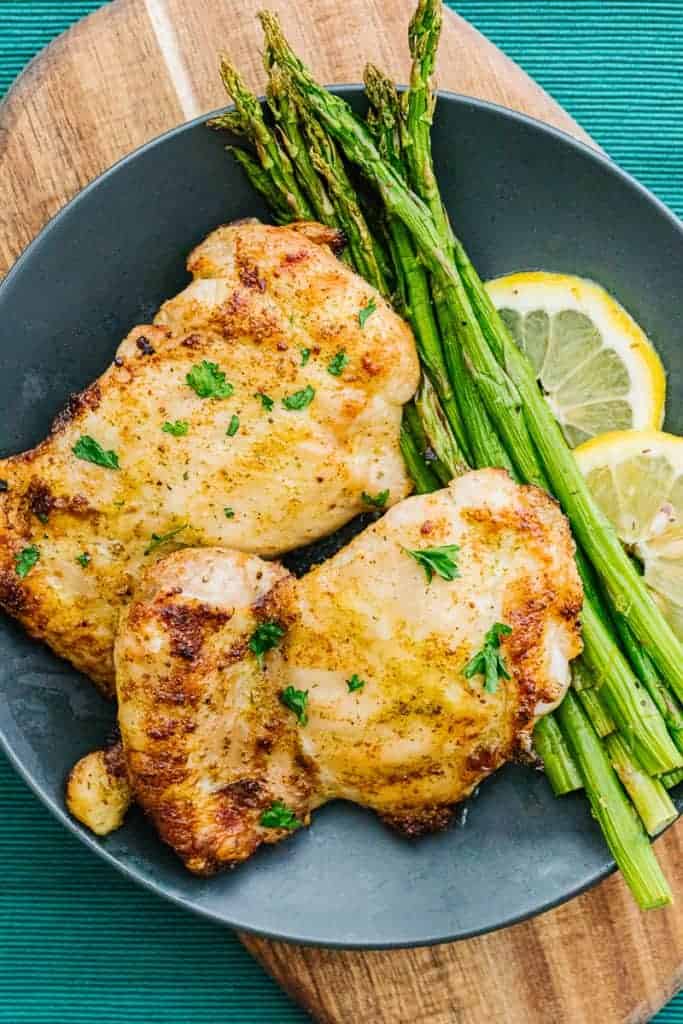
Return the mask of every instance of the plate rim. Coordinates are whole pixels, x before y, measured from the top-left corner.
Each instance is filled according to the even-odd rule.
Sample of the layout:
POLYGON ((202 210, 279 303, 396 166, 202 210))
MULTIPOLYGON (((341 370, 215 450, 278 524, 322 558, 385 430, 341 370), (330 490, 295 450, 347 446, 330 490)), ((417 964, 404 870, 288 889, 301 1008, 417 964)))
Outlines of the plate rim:
MULTIPOLYGON (((16 772, 61 825, 99 857, 125 877, 161 898, 214 923, 258 937, 303 946, 367 951, 425 947, 465 940, 500 930, 544 914, 594 887, 617 870, 614 861, 610 859, 587 880, 530 910, 508 915, 491 927, 471 928, 443 935, 422 936, 408 941, 325 940, 303 937, 294 930, 270 930, 253 926, 170 891, 164 884, 144 875, 138 867, 126 863, 107 849, 100 840, 72 818, 65 809, 34 777, 6 735, 4 728, 0 727, 0 748, 16 772)), ((496 103, 448 90, 437 90, 437 102, 445 100, 465 109, 484 110, 521 124, 541 135, 549 136, 574 149, 636 191, 663 216, 683 239, 683 221, 660 199, 632 175, 620 167, 603 151, 591 146, 567 132, 528 115, 496 103)), ((231 103, 179 124, 142 144, 123 156, 89 182, 53 215, 23 250, 0 283, 0 295, 30 259, 33 251, 79 201, 127 164, 172 137, 200 126, 212 117, 235 108, 231 103)), ((365 91, 362 83, 338 83, 325 86, 337 95, 354 96, 365 91)), ((259 100, 264 105, 266 99, 260 95, 259 100)), ((677 818, 663 833, 676 824, 677 818)))

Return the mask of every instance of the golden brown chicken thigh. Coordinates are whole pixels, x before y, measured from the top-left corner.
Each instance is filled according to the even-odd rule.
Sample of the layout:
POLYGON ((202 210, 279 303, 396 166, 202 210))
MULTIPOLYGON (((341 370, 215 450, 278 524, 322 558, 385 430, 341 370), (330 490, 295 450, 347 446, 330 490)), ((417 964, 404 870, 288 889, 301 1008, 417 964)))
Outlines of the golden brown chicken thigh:
POLYGON ((465 475, 440 492, 404 500, 332 558, 297 582, 280 566, 243 553, 213 549, 179 551, 147 570, 140 589, 122 618, 116 649, 119 719, 125 758, 134 795, 190 869, 203 874, 247 858, 262 842, 275 842, 309 819, 312 809, 337 797, 373 808, 389 823, 411 835, 445 825, 453 804, 467 796, 481 780, 529 744, 534 721, 561 700, 569 681, 569 661, 580 652, 579 615, 583 598, 568 525, 555 502, 537 488, 516 486, 504 471, 484 470, 465 475))
POLYGON ((418 366, 411 331, 371 287, 336 258, 329 246, 338 236, 317 224, 282 229, 251 222, 219 227, 191 255, 187 264, 194 282, 162 307, 153 325, 137 326, 120 346, 111 366, 59 416, 49 437, 34 450, 0 461, 0 606, 111 694, 113 690, 113 639, 119 615, 144 567, 179 546, 223 546, 271 557, 331 533, 367 506, 363 496, 384 492, 388 506, 403 498, 411 489, 398 445, 401 408, 417 388, 418 366))

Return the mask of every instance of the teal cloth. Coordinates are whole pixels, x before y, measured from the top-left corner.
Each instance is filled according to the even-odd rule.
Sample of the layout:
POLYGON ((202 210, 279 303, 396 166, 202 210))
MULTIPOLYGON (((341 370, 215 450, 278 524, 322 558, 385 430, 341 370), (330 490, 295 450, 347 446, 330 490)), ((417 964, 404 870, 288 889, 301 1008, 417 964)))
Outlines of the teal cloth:
MULTIPOLYGON (((219 1021, 247 1024, 303 1024, 308 1018, 269 979, 228 931, 185 913, 133 885, 90 854, 50 816, 0 755, 0 864, 0 1024, 215 1024, 219 1021)), ((457 9, 517 61, 568 109, 612 156, 681 215, 683 203, 683 0, 520 0, 458 0, 457 9)), ((0 0, 0 96, 26 63, 43 46, 76 19, 102 5, 95 0, 0 0)), ((656 1024, 683 1022, 683 993, 656 1017, 656 1024)))

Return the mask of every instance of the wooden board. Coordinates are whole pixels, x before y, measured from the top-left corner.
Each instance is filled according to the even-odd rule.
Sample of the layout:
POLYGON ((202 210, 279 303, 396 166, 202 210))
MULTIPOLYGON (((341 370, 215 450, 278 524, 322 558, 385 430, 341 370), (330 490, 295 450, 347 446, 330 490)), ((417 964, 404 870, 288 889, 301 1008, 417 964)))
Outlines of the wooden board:
MULTIPOLYGON (((643 915, 637 911, 620 878, 614 875, 597 889, 533 921, 474 940, 427 949, 376 953, 354 953, 296 947, 246 936, 242 940, 273 976, 320 1021, 332 1024, 572 1024, 631 1024, 647 1020, 683 984, 683 916, 674 909, 643 915)), ((254 16, 261 0, 115 0, 60 37, 27 68, 0 108, 0 273, 4 273, 49 217, 96 175, 139 144, 182 121, 225 104, 216 72, 217 49, 227 49, 257 90, 265 81, 259 58, 260 38, 254 16)), ((406 30, 413 0, 271 0, 296 48, 308 58, 322 82, 359 81, 365 61, 373 60, 404 82, 408 74, 406 30)), ((441 48, 438 81, 442 87, 489 99, 537 117, 586 139, 581 129, 517 67, 465 22, 448 14, 441 48)), ((683 893, 683 825, 658 841, 658 852, 675 892, 683 893)))

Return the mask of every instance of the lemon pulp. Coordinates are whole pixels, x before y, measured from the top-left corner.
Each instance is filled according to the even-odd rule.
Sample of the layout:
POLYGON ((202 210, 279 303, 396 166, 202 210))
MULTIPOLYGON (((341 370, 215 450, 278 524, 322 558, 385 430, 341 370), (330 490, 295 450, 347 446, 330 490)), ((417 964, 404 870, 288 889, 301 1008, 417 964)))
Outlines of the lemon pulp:
POLYGON ((487 283, 489 294, 517 344, 525 351, 533 365, 544 392, 569 444, 573 447, 607 431, 658 428, 662 426, 665 397, 665 376, 657 354, 642 330, 622 306, 600 286, 588 280, 570 275, 541 272, 525 272, 502 277, 487 283))
POLYGON ((683 438, 652 430, 608 433, 580 446, 574 454, 592 493, 602 510, 615 527, 620 538, 640 564, 648 587, 677 635, 683 640, 683 438))

